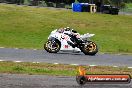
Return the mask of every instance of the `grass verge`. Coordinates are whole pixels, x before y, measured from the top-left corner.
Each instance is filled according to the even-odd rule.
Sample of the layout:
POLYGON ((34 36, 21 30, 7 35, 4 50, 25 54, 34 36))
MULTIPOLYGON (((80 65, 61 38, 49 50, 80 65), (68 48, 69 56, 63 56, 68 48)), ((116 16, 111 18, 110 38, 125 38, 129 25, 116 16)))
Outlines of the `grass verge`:
POLYGON ((51 31, 57 28, 70 26, 71 27, 75 29, 80 33, 82 34, 87 32, 97 34, 91 40, 95 41, 97 43, 100 52, 104 52, 123 53, 132 53, 132 46, 131 48, 132 42, 131 40, 132 36, 132 16, 117 15, 99 14, 95 14, 85 13, 87 12, 80 13, 72 12, 71 10, 47 8, 40 8, 25 6, 21 6, 4 4, 0 4, 0 47, 9 47, 14 48, 12 47, 25 48, 32 48, 43 49, 43 44, 47 39, 47 38, 51 31))
MULTIPOLYGON (((78 66, 67 65, 59 64, 54 65, 56 64, 41 63, 37 63, 23 62, 16 63, 14 62, 9 62, 5 61, 7 62, 0 62, 0 73, 18 74, 22 74, 37 75, 35 74, 40 75, 49 75, 64 76, 74 76, 78 74, 78 66)), ((125 67, 119 67, 103 66, 96 66, 92 67, 88 66, 82 66, 87 69, 87 74, 130 74, 132 77, 132 69, 125 67)))

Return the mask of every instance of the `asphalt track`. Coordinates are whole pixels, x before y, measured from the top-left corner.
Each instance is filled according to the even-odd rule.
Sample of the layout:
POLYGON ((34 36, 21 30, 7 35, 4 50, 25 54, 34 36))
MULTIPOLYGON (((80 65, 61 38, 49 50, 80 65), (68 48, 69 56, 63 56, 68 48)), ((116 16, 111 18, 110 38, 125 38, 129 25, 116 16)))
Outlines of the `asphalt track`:
POLYGON ((78 53, 64 52, 60 52, 56 54, 50 53, 47 52, 43 50, 29 49, 22 49, 14 48, 16 49, 8 48, 0 48, 0 61, 15 61, 20 62, 18 61, 27 62, 38 62, 55 63, 67 64, 80 65, 91 65, 95 66, 93 65, 112 66, 126 66, 131 68, 132 66, 132 55, 122 55, 106 54, 96 54, 95 56, 91 56, 85 55, 82 53, 78 53))
POLYGON ((36 75, 22 75, 18 74, 20 75, 12 74, 0 74, 0 88, 132 88, 132 82, 128 84, 87 84, 83 86, 79 86, 76 82, 75 77, 58 76, 52 76, 36 75))

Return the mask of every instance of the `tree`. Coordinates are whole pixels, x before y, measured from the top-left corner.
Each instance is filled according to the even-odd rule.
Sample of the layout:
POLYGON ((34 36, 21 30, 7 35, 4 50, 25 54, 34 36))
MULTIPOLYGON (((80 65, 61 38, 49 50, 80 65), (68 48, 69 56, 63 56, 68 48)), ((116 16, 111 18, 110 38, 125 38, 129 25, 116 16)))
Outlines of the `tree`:
POLYGON ((71 4, 75 2, 75 0, 44 0, 47 2, 60 3, 71 4))
POLYGON ((64 0, 65 5, 66 4, 70 4, 69 5, 75 2, 75 0, 64 0))
POLYGON ((76 0, 80 3, 89 3, 91 1, 87 0, 76 0))
POLYGON ((124 0, 111 0, 111 4, 119 8, 125 8, 126 4, 125 4, 124 0))

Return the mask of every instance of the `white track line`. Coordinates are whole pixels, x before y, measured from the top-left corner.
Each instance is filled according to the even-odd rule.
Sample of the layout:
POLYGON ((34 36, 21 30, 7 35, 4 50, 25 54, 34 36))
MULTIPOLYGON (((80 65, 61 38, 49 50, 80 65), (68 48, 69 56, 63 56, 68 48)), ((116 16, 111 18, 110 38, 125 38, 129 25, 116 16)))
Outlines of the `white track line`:
POLYGON ((16 49, 20 49, 18 48, 13 48, 16 49))
POLYGON ((1 48, 6 48, 4 47, 0 47, 1 48))
POLYGON ((19 63, 19 62, 23 62, 21 61, 13 61, 19 63))
POLYGON ((78 64, 69 64, 71 65, 78 66, 78 64))
POLYGON ((132 68, 132 67, 128 67, 128 68, 132 68))
POLYGON ((60 63, 54 63, 52 64, 56 64, 56 65, 60 63))
POLYGON ((98 65, 88 65, 92 67, 93 67, 98 65))
POLYGON ((112 66, 115 67, 119 67, 117 66, 112 66))
POLYGON ((0 60, 0 61, 4 61, 5 60, 0 60))
POLYGON ((32 50, 36 50, 38 49, 34 49, 32 50))
POLYGON ((39 62, 31 62, 34 63, 41 63, 39 62))

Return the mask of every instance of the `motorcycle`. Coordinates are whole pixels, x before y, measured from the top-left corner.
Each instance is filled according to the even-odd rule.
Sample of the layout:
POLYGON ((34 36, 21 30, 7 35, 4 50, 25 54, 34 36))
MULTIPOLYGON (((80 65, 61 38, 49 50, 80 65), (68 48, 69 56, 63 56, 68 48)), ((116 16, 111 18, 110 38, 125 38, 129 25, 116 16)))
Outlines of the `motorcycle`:
POLYGON ((82 52, 86 55, 94 55, 98 52, 98 48, 96 44, 96 42, 95 44, 92 40, 91 42, 89 38, 95 35, 96 34, 90 34, 88 33, 81 35, 75 31, 74 30, 70 31, 72 30, 66 30, 60 31, 56 29, 57 30, 53 30, 49 36, 48 39, 44 45, 44 48, 47 52, 52 53, 56 53, 60 51, 69 51, 78 52, 82 52))

